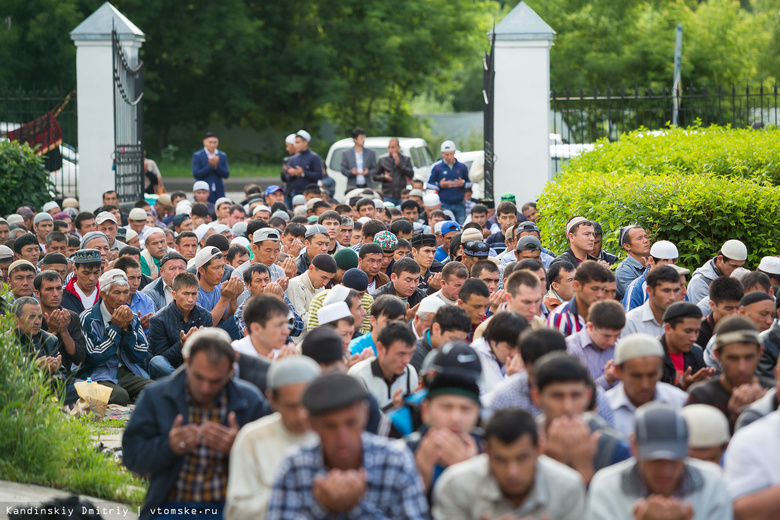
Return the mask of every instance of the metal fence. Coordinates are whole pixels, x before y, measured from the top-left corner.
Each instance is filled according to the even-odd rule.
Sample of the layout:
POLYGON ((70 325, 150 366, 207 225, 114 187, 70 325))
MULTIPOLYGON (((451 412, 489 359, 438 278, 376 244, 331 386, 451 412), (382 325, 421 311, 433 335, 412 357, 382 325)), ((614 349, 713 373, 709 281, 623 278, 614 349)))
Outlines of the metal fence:
POLYGON ((144 185, 143 122, 143 63, 129 63, 119 40, 118 33, 114 30, 112 34, 113 56, 115 143, 114 159, 115 179, 115 187, 120 203, 134 202, 142 197, 144 185))
MULTIPOLYGON (((643 128, 653 131, 661 131, 671 123, 673 115, 674 93, 671 89, 647 89, 584 90, 551 90, 551 159, 553 172, 557 173, 566 162, 577 155, 592 148, 592 144, 603 137, 615 142, 623 133, 643 128)), ((691 86, 677 93, 679 106, 679 126, 689 126, 699 122, 702 126, 717 125, 739 128, 780 124, 779 90, 777 84, 770 87, 745 85, 741 87, 699 87, 691 86)))
POLYGON ((60 197, 76 197, 78 189, 78 145, 76 93, 74 89, 55 88, 44 90, 27 90, 4 88, 0 87, 0 140, 7 140, 7 134, 50 113, 54 115, 62 134, 62 144, 49 151, 45 156, 47 170, 51 172, 51 178, 60 197))

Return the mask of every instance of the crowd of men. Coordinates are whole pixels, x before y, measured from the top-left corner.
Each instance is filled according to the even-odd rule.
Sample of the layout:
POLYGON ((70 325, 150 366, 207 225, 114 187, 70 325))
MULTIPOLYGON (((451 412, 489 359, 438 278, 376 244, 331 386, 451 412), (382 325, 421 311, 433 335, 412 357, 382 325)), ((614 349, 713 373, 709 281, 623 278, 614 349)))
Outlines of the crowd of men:
POLYGON ((193 516, 234 520, 261 518, 610 519, 770 519, 780 512, 780 471, 778 389, 780 257, 765 257, 748 271, 748 248, 736 238, 713 246, 713 257, 694 270, 678 265, 679 253, 673 239, 652 241, 645 228, 628 224, 619 234, 622 261, 602 249, 602 228, 585 216, 573 216, 563 230, 570 247, 556 253, 545 247, 534 202, 519 208, 510 194, 496 206, 468 199, 468 169, 454 158, 455 145, 446 141, 427 181, 414 179, 395 139, 378 159, 361 147, 366 134, 358 129, 345 168, 352 175, 346 199, 338 201, 320 184, 322 169, 305 130, 290 136, 282 176, 287 186, 246 186, 244 201, 226 199, 220 178, 228 176, 227 160, 210 133, 193 159, 195 182, 191 198, 180 192, 160 195, 153 205, 142 199, 125 215, 114 191, 105 192, 102 206, 90 213, 72 199, 24 208, 0 221, 0 269, 10 292, 2 310, 14 315, 17 343, 50 378, 52 387, 67 406, 79 399, 73 383, 82 380, 111 387, 110 403, 135 406, 123 436, 123 463, 150 481, 141 519, 193 516))

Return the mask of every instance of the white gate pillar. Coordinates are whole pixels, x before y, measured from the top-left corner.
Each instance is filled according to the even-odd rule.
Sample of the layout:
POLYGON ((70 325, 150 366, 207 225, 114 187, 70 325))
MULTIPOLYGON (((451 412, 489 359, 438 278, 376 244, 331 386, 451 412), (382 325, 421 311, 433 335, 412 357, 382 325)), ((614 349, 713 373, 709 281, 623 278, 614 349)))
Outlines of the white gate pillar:
POLYGON ((90 211, 102 205, 102 193, 115 188, 115 177, 113 169, 113 155, 115 147, 115 121, 112 32, 115 29, 128 61, 132 66, 139 62, 139 52, 146 35, 112 5, 107 1, 69 34, 77 49, 77 103, 79 163, 78 168, 78 195, 82 211, 90 211))
POLYGON ((515 193, 519 208, 523 203, 536 199, 541 193, 546 182, 551 179, 550 140, 550 76, 549 55, 555 33, 525 2, 521 2, 495 27, 494 138, 495 165, 494 170, 494 196, 497 201, 504 193, 515 193))

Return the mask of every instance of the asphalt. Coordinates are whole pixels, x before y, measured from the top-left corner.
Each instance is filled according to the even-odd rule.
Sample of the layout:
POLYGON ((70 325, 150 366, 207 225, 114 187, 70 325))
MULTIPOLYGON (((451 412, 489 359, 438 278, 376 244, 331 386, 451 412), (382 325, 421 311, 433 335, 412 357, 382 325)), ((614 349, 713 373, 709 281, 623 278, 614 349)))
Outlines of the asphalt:
MULTIPOLYGON (((8 520, 9 514, 18 513, 38 513, 42 511, 28 510, 57 498, 64 498, 73 494, 70 492, 33 485, 4 481, 0 481, 0 520, 8 520), (22 507, 26 511, 19 511, 22 507)), ((138 520, 138 510, 131 510, 129 506, 92 497, 81 496, 82 501, 89 501, 94 505, 100 515, 106 520, 138 520)), ((54 515, 49 518, 55 518, 59 515, 54 515)), ((62 518, 70 516, 66 514, 62 518)))
MULTIPOLYGON (((244 186, 248 184, 256 184, 260 186, 264 189, 269 186, 275 184, 280 184, 281 180, 277 177, 238 177, 236 178, 229 178, 224 181, 226 194, 231 200, 238 201, 244 200, 244 186)), ((192 193, 193 178, 185 177, 178 177, 174 178, 163 178, 165 187, 168 193, 175 191, 182 191, 189 195, 192 193)))

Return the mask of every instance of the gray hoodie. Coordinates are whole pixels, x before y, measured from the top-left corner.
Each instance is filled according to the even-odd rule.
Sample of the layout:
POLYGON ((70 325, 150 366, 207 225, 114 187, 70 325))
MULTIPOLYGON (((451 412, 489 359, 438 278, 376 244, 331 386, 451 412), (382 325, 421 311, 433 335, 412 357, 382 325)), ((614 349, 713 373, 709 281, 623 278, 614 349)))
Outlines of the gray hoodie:
POLYGON ((695 270, 689 282, 687 289, 688 299, 692 302, 697 303, 706 298, 709 302, 709 286, 712 281, 722 275, 715 266, 715 259, 711 259, 701 267, 695 270))

